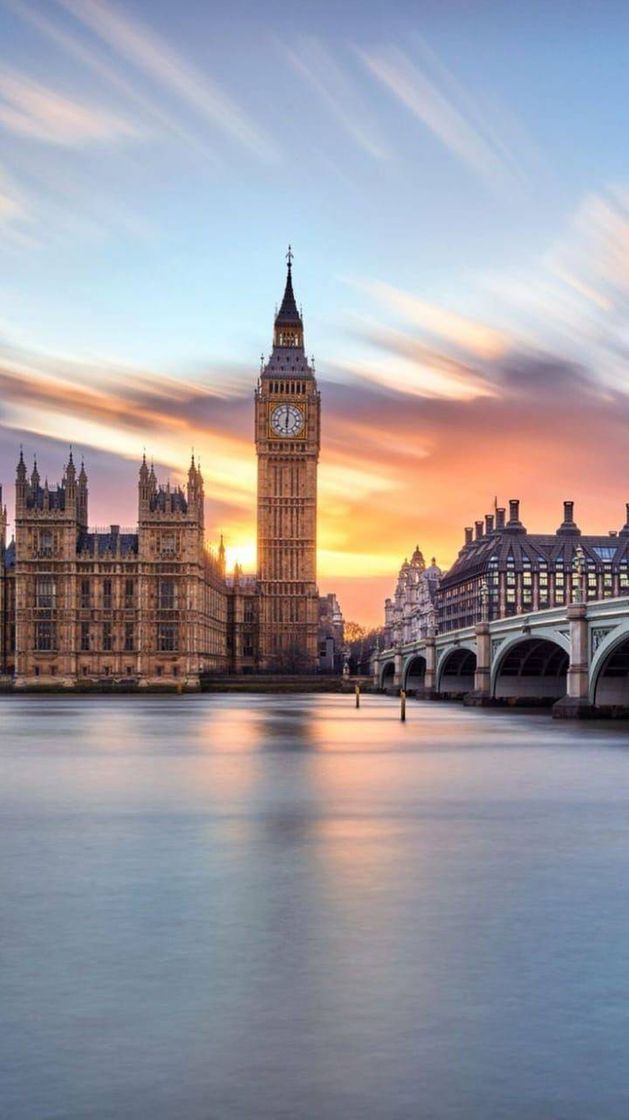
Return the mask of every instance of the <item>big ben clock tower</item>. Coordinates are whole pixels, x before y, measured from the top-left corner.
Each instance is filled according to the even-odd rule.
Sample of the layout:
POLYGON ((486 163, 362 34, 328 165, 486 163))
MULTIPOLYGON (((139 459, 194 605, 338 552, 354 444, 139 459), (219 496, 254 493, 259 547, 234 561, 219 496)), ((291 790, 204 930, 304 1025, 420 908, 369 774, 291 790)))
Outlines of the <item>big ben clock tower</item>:
POLYGON ((317 467, 320 442, 320 398, 313 369, 305 357, 302 319, 296 305, 292 284, 292 253, 289 246, 287 277, 283 300, 275 319, 272 354, 261 372, 255 396, 255 426, 258 463, 257 526, 260 669, 288 672, 313 672, 318 660, 319 599, 316 578, 317 467))

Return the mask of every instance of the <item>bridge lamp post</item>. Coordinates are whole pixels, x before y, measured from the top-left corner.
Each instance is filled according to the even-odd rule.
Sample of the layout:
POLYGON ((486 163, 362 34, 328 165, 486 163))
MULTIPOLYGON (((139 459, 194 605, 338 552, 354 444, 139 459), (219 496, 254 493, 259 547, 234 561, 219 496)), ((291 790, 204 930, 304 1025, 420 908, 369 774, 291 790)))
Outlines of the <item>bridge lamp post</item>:
POLYGON ((481 615, 481 622, 488 622, 489 589, 487 579, 483 577, 480 582, 480 593, 481 615))
POLYGON ((584 599, 583 579, 585 566, 585 553, 580 543, 575 550, 572 566, 573 575, 572 598, 572 602, 577 603, 582 603, 584 599))

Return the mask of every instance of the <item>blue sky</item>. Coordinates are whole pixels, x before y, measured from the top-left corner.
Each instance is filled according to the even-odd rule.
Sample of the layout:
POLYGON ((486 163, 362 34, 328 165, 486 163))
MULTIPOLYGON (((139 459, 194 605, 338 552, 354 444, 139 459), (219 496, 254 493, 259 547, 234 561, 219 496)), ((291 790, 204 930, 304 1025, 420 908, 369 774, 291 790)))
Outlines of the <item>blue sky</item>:
MULTIPOLYGON (((268 351, 275 302, 281 297, 286 244, 295 250, 295 284, 325 392, 320 571, 372 617, 371 599, 418 537, 447 564, 454 558, 462 524, 481 516, 498 486, 530 498, 536 528, 553 527, 559 495, 575 497, 591 519, 617 524, 624 498, 622 429, 613 426, 625 406, 629 232, 627 125, 629 6, 618 3, 246 3, 111 3, 98 0, 0 0, 0 378, 0 479, 11 483, 17 444, 47 456, 53 478, 72 433, 96 471, 129 464, 126 519, 133 520, 134 463, 145 444, 168 474, 184 470, 191 443, 202 444, 216 516, 236 555, 252 563, 254 463, 250 437, 251 391, 262 351, 268 351), (482 461, 463 466, 446 439, 464 448, 471 423, 485 448, 482 461), (557 447, 550 450, 545 419, 533 422, 542 389, 556 415, 557 447), (531 455, 510 456, 515 431, 525 436, 531 455), (510 437, 502 440, 490 415, 498 402, 510 437), (592 471, 603 439, 611 458, 592 471), (199 426, 198 398, 210 403, 199 426), (572 417, 561 439, 566 400, 572 417)), ((94 520, 106 522, 112 504, 96 482, 94 520)))

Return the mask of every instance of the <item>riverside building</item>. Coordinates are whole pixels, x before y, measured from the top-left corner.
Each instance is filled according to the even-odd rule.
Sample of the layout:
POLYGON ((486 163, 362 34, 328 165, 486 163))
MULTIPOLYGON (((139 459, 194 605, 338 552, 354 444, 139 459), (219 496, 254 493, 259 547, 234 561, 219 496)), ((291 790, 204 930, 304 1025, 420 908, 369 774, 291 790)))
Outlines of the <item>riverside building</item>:
POLYGON ((509 510, 499 507, 465 530, 464 544, 451 568, 444 575, 436 568, 429 593, 420 594, 421 554, 415 553, 410 563, 406 561, 401 568, 394 597, 385 601, 385 648, 411 642, 432 633, 442 633, 489 621, 570 604, 577 580, 586 600, 600 600, 629 594, 629 503, 624 526, 605 535, 585 535, 574 520, 574 502, 564 501, 562 522, 554 534, 530 534, 520 519, 520 502, 515 499, 509 502, 509 510))
POLYGON ((302 318, 296 304, 292 284, 292 255, 289 250, 285 294, 275 319, 272 354, 260 373, 255 394, 255 435, 258 464, 257 530, 258 573, 245 574, 238 565, 228 577, 222 538, 217 549, 208 547, 205 534, 203 477, 193 455, 185 487, 162 485, 144 457, 138 473, 138 519, 134 528, 89 528, 87 474, 83 463, 77 471, 71 452, 58 485, 42 483, 36 463, 29 475, 21 452, 15 484, 15 538, 7 541, 7 512, 0 487, 0 676, 18 686, 112 684, 197 688, 204 677, 232 673, 297 673, 327 671, 340 664, 343 635, 342 615, 334 596, 319 597, 316 578, 317 469, 320 441, 320 396, 312 364, 305 357, 302 318))

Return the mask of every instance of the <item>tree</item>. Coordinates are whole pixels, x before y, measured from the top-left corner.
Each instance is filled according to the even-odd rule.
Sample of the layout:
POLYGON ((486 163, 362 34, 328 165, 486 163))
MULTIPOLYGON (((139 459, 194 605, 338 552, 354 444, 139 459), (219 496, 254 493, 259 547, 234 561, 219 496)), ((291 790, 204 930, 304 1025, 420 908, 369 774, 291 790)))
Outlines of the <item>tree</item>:
POLYGON ((344 624, 344 638, 346 643, 350 644, 364 638, 367 632, 366 628, 359 623, 352 621, 346 621, 344 624))
POLYGON ((350 667, 353 672, 364 675, 368 675, 370 670, 370 660, 372 652, 378 642, 382 641, 383 627, 368 629, 360 624, 348 621, 345 625, 345 640, 350 656, 350 667))

